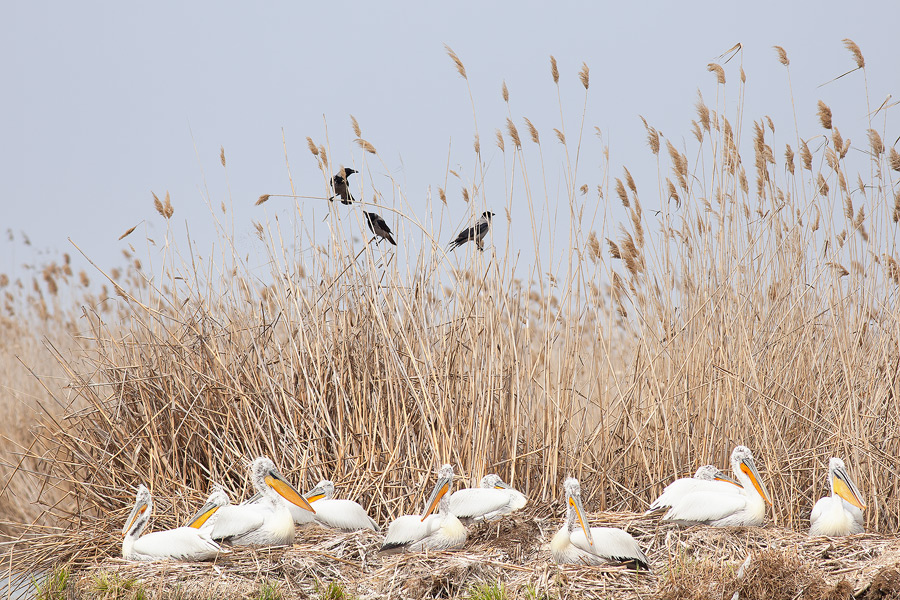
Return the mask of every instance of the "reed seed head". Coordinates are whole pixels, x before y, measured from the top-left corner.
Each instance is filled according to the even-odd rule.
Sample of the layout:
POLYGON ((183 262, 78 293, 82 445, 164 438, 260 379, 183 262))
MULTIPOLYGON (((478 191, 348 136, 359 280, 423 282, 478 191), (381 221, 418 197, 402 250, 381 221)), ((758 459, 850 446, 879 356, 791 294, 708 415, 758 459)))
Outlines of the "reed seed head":
POLYGON ((565 135, 558 129, 554 127, 554 131, 558 140, 561 144, 565 145, 566 141, 565 135))
POLYGON ((551 73, 554 83, 558 85, 559 77, 559 73, 556 59, 552 54, 550 57, 551 69, 551 73))
POLYGON ((351 114, 350 116, 351 124, 354 134, 357 138, 361 138, 361 129, 356 118, 351 114))
POLYGON ((496 139, 496 143, 498 147, 501 151, 505 153, 505 146, 504 139, 502 133, 500 129, 496 129, 495 132, 496 139))
POLYGON ((723 85, 726 83, 725 74, 724 70, 722 66, 715 63, 709 63, 707 68, 709 72, 712 72, 716 74, 718 84, 723 85))
POLYGON ((524 120, 529 131, 532 141, 536 144, 540 145, 540 141, 538 132, 536 128, 530 120, 525 116, 524 120))
POLYGON ((832 129, 832 111, 823 101, 819 100, 818 105, 817 113, 823 128, 828 129, 832 129))
POLYGON ((885 152, 885 148, 880 135, 873 129, 869 129, 867 132, 868 137, 871 151, 875 156, 879 156, 881 154, 885 152))
POLYGON ((778 56, 778 59, 781 64, 785 66, 789 66, 790 62, 786 52, 784 48, 776 45, 777 46, 773 46, 778 56))
POLYGON ((128 236, 136 230, 137 225, 134 226, 130 228, 117 239, 121 240, 128 236))
POLYGON ((855 42, 848 38, 843 40, 844 47, 852 54, 853 58, 856 63, 858 68, 865 68, 865 60, 858 45, 855 42))
POLYGON ((896 149, 892 147, 889 152, 889 163, 891 168, 895 171, 900 171, 900 153, 898 153, 896 149))
POLYGON ((466 70, 462 62, 456 53, 445 43, 444 47, 448 55, 454 63, 456 67, 458 72, 462 78, 467 80, 466 70))
POLYGON ((270 194, 264 194, 259 196, 258 200, 255 202, 255 206, 258 206, 266 202, 267 202, 270 197, 270 194))
POLYGON ((517 129, 511 119, 507 118, 507 127, 508 133, 513 143, 515 148, 521 148, 521 143, 517 129))
POLYGON ((579 77, 583 86, 584 86, 585 90, 589 90, 589 68, 585 62, 583 65, 579 73, 579 77))
POLYGON ((508 103, 509 101, 509 94, 507 85, 505 81, 505 79, 502 84, 502 97, 504 101, 504 102, 508 103))
POLYGON ((319 155, 319 151, 311 137, 307 137, 306 140, 307 140, 308 148, 311 153, 314 157, 319 155))
POLYGON ((220 146, 220 161, 223 167, 226 167, 226 159, 225 155, 224 146, 220 146))
POLYGON ((375 147, 371 143, 366 140, 362 139, 357 139, 356 142, 362 149, 371 154, 377 154, 375 147))

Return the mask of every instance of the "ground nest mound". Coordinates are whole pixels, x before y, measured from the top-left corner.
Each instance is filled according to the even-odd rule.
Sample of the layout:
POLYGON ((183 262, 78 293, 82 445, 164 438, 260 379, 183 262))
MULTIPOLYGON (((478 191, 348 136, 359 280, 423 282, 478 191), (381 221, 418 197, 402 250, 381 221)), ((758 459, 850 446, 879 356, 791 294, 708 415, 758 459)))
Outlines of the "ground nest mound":
POLYGON ((799 600, 860 598, 871 599, 900 598, 900 537, 866 534, 841 538, 814 538, 775 526, 756 528, 681 528, 641 514, 601 513, 591 515, 591 523, 624 528, 637 539, 651 560, 652 570, 635 572, 620 566, 589 567, 552 564, 548 542, 559 526, 559 520, 527 515, 471 526, 466 546, 460 551, 416 554, 380 555, 381 535, 366 531, 342 533, 311 526, 299 530, 294 547, 277 549, 236 549, 213 563, 129 563, 117 557, 105 557, 74 567, 68 594, 77 598, 214 598, 218 600, 272 598, 515 598, 544 599, 590 598, 728 599, 795 599, 799 600))

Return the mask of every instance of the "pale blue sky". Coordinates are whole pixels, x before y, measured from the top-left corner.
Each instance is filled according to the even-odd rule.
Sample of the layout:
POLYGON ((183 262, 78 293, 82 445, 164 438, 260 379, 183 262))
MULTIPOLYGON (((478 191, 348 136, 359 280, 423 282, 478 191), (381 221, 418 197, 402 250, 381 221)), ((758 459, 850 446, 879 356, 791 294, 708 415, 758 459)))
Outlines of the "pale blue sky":
MULTIPOLYGON (((446 42, 464 61, 474 93, 484 156, 491 175, 502 181, 502 159, 494 144, 494 129, 505 125, 506 109, 500 98, 500 83, 507 81, 517 124, 525 137, 522 115, 531 118, 542 134, 551 197, 556 197, 561 158, 551 128, 558 127, 559 110, 549 71, 549 54, 558 58, 568 130, 574 133, 584 95, 576 73, 584 61, 592 69, 586 138, 599 125, 609 145, 613 176, 620 176, 623 163, 634 172, 645 206, 657 206, 655 164, 648 152, 639 114, 675 141, 688 138, 698 87, 712 104, 716 86, 705 66, 737 42, 743 42, 747 86, 746 133, 753 118, 771 114, 784 136, 774 144, 777 152, 794 139, 787 80, 771 46, 783 45, 790 56, 797 112, 804 138, 820 132, 815 119, 816 100, 828 102, 844 135, 857 140, 866 126, 861 73, 820 88, 816 87, 855 66, 840 40, 854 38, 866 56, 871 100, 877 106, 888 94, 900 92, 900 64, 895 42, 900 2, 869 2, 864 9, 846 2, 718 2, 598 2, 563 5, 544 2, 258 3, 161 1, 152 3, 7 1, 0 8, 0 64, 4 85, 0 100, 0 270, 20 275, 21 252, 14 259, 4 231, 26 232, 36 248, 71 252, 69 236, 103 267, 120 263, 120 234, 146 218, 149 226, 128 239, 163 235, 150 192, 171 192, 177 232, 188 222, 201 253, 213 243, 211 219, 204 198, 208 191, 214 206, 232 197, 237 240, 252 253, 251 219, 291 218, 293 204, 273 199, 263 208, 252 206, 259 194, 289 192, 281 135, 285 131, 295 184, 300 194, 324 195, 323 180, 306 148, 306 135, 324 143, 323 114, 327 117, 332 161, 360 168, 364 154, 354 143, 348 115, 353 114, 407 195, 410 207, 425 220, 427 187, 443 186, 451 137, 451 167, 472 175, 472 117, 467 89, 443 51, 446 42), (228 177, 218 162, 221 145, 228 159, 228 177)), ((447 241, 470 212, 452 183, 441 236, 447 241)), ((600 145, 593 139, 585 145, 578 181, 595 186, 599 179, 600 145)), ((367 188, 372 180, 391 202, 383 165, 368 158, 367 188)), ((320 223, 327 212, 323 201, 305 200, 300 203, 310 222, 320 223)), ((736 61, 726 65, 731 84, 736 78, 736 61)), ((495 226, 504 239, 509 228, 504 218, 495 226)), ((489 206, 502 215, 502 198, 489 206)))

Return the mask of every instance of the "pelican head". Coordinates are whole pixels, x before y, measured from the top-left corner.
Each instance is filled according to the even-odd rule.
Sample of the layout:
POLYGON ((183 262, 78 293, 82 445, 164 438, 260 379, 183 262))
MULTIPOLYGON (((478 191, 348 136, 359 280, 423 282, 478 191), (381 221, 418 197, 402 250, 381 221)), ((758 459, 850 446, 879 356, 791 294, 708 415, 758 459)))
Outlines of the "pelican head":
POLYGON ((148 522, 152 511, 152 499, 149 491, 142 483, 138 488, 136 496, 136 502, 126 521, 122 531, 123 537, 131 533, 133 537, 137 538, 148 522))
POLYGON ((859 490, 852 479, 847 472, 844 462, 840 458, 832 457, 829 462, 829 479, 831 484, 832 492, 861 510, 865 509, 866 505, 859 490))
POLYGON ((719 470, 715 465, 705 465, 698 468, 692 478, 707 481, 721 481, 730 483, 740 487, 740 483, 719 470))
POLYGON ((574 530, 575 519, 577 518, 588 542, 593 546, 593 540, 591 530, 587 525, 585 513, 581 502, 580 485, 576 478, 570 477, 564 481, 564 489, 566 497, 568 529, 570 533, 574 530))
POLYGON ((211 492, 204 505, 189 519, 186 526, 198 529, 210 520, 213 514, 221 507, 230 504, 230 500, 224 488, 220 484, 215 484, 211 492))
POLYGON ((332 499, 334 495, 334 485, 332 481, 328 480, 321 480, 315 487, 303 496, 311 503, 321 499, 332 499))
POLYGON ((497 474, 488 474, 483 477, 480 484, 481 488, 488 489, 511 489, 509 485, 504 482, 497 474))
POLYGON ((742 475, 748 479, 762 498, 769 504, 773 504, 766 488, 757 470, 751 451, 746 446, 737 446, 733 451, 731 457, 731 464, 734 472, 740 480, 742 475))
POLYGON ((278 496, 302 508, 314 513, 316 512, 309 503, 280 473, 273 462, 268 457, 259 457, 253 461, 250 468, 252 481, 257 491, 274 502, 278 500, 278 496))
POLYGON ((438 471, 438 480, 426 504, 426 508, 420 520, 423 521, 433 512, 440 501, 440 512, 446 512, 446 501, 441 500, 450 490, 452 483, 454 472, 452 465, 448 464, 444 464, 438 471))

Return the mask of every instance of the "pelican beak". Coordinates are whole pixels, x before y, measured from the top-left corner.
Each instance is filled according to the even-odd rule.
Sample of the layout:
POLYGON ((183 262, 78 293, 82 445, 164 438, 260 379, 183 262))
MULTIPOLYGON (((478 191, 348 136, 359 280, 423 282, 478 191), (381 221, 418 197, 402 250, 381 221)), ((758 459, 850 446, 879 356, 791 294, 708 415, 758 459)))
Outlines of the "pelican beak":
POLYGON ((740 470, 749 477, 757 491, 769 505, 774 505, 752 459, 745 459, 740 464, 740 470))
POLYGON ((441 478, 436 484, 427 502, 427 507, 420 520, 423 521, 434 511, 442 497, 450 490, 451 478, 441 478))
POLYGON ((714 480, 719 481, 730 483, 738 487, 742 487, 740 483, 731 477, 721 471, 717 471, 714 477, 714 480))
POLYGON ((276 471, 272 470, 265 478, 265 483, 281 496, 289 502, 309 511, 315 514, 315 511, 307 500, 299 492, 276 471))
POLYGON ((125 537, 139 516, 140 516, 147 510, 148 506, 146 502, 142 502, 134 507, 131 512, 122 531, 123 538, 125 537))
POLYGON ((310 503, 314 502, 321 499, 325 497, 325 492, 321 486, 317 486, 305 494, 304 493, 304 498, 310 503))
POLYGON ((580 495, 576 496, 569 496, 568 502, 574 509, 579 522, 585 534, 585 536, 591 546, 593 546, 592 534, 590 528, 585 521, 584 510, 581 502, 580 495))
POLYGON ((494 485, 495 489, 512 489, 510 488, 512 487, 501 480, 494 485))
POLYGON ((203 524, 207 522, 212 515, 220 508, 215 504, 207 502, 188 520, 186 527, 189 527, 199 529, 203 524))
POLYGON ((844 500, 862 510, 866 509, 866 505, 859 490, 847 472, 843 469, 835 469, 832 484, 833 491, 844 500))

